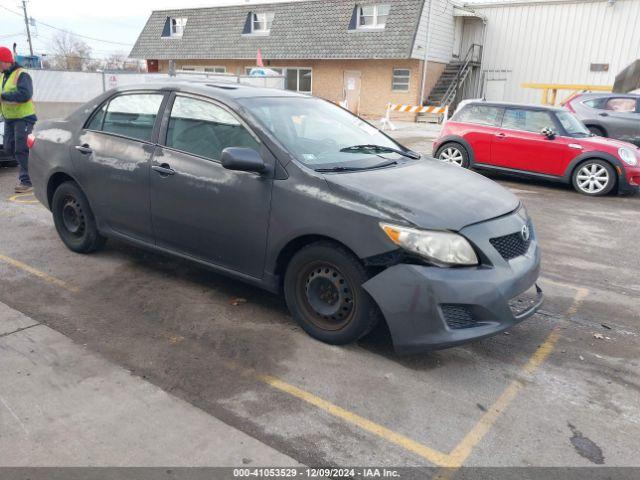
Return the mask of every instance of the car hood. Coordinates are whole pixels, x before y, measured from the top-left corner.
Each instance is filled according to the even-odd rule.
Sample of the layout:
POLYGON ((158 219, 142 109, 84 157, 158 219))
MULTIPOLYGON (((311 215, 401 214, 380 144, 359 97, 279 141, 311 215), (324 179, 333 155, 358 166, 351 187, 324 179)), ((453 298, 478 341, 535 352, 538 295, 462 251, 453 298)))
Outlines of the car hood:
POLYGON ((518 208, 520 201, 516 196, 495 182, 473 172, 431 159, 424 159, 393 167, 358 172, 326 174, 325 178, 331 188, 342 196, 353 202, 362 203, 380 213, 383 218, 390 220, 402 220, 421 228, 459 231, 466 226, 508 214, 518 208))
POLYGON ((587 146, 596 149, 602 150, 611 153, 615 154, 619 148, 624 147, 634 150, 639 148, 635 145, 628 142, 611 138, 608 138, 596 136, 594 137, 582 138, 578 139, 583 146, 587 146))

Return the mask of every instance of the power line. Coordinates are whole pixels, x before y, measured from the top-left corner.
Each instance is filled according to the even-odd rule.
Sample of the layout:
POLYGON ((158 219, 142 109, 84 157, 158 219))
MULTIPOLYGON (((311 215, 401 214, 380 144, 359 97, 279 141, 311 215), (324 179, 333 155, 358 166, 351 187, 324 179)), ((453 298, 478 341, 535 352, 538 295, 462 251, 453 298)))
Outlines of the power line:
POLYGON ((0 35, 0 39, 8 38, 12 37, 23 36, 26 34, 22 32, 23 31, 12 34, 4 34, 0 35))
MULTIPOLYGON (((130 47, 134 44, 112 41, 98 38, 75 33, 75 32, 66 29, 60 28, 55 26, 38 20, 37 23, 38 23, 52 29, 59 31, 78 37, 94 41, 117 45, 130 47)), ((0 4, 0 8, 1 8, 22 18, 23 14, 6 7, 0 4)))

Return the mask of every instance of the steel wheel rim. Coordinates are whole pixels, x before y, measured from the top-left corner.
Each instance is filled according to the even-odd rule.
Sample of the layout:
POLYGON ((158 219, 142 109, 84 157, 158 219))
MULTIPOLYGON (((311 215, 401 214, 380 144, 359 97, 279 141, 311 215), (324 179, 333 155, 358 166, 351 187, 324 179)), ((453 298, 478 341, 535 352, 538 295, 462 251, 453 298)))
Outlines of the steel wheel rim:
POLYGON ((610 175, 606 168, 602 165, 593 163, 594 164, 588 164, 581 167, 577 174, 576 181, 578 188, 584 192, 593 194, 602 192, 608 185, 610 181, 610 175))
POLYGON ((68 233, 77 238, 81 238, 84 234, 86 227, 86 218, 79 202, 74 197, 66 197, 64 200, 61 214, 63 226, 68 233))
POLYGON ((442 162, 462 167, 463 166, 464 158, 462 152, 458 149, 454 147, 447 147, 440 153, 439 158, 442 162))
POLYGON ((336 266, 323 262, 315 262, 301 273, 299 285, 299 295, 308 318, 315 326, 324 330, 333 331, 340 330, 350 323, 355 312, 355 301, 352 289, 348 281, 336 266))

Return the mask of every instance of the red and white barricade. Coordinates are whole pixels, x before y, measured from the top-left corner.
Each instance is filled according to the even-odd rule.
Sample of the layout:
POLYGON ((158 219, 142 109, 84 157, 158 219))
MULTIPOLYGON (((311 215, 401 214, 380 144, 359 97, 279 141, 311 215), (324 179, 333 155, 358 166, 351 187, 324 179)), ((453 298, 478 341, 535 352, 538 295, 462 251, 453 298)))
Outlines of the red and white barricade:
POLYGON ((412 113, 430 113, 436 115, 443 115, 443 123, 445 123, 448 118, 449 110, 449 105, 441 106, 417 106, 401 104, 394 104, 388 103, 385 116, 381 121, 383 131, 387 126, 394 131, 395 127, 390 120, 391 112, 412 113))

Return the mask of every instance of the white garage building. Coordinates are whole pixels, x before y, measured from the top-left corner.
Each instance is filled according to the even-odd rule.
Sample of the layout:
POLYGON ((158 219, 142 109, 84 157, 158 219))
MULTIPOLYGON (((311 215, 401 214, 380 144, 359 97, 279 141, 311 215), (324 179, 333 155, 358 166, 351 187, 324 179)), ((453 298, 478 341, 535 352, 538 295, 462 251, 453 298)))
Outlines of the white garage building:
MULTIPOLYGON (((454 58, 463 59, 470 46, 475 43, 483 46, 482 63, 471 72, 464 86, 464 97, 485 95, 488 100, 498 100, 540 103, 541 91, 522 88, 523 83, 581 84, 613 86, 616 74, 640 57, 640 0, 467 0, 461 7, 448 3, 451 13, 442 11, 432 12, 443 20, 447 17, 453 19, 451 44, 454 58)), ((438 36, 438 32, 433 29, 431 42, 438 36)), ((446 37, 446 29, 440 32, 446 37)))

